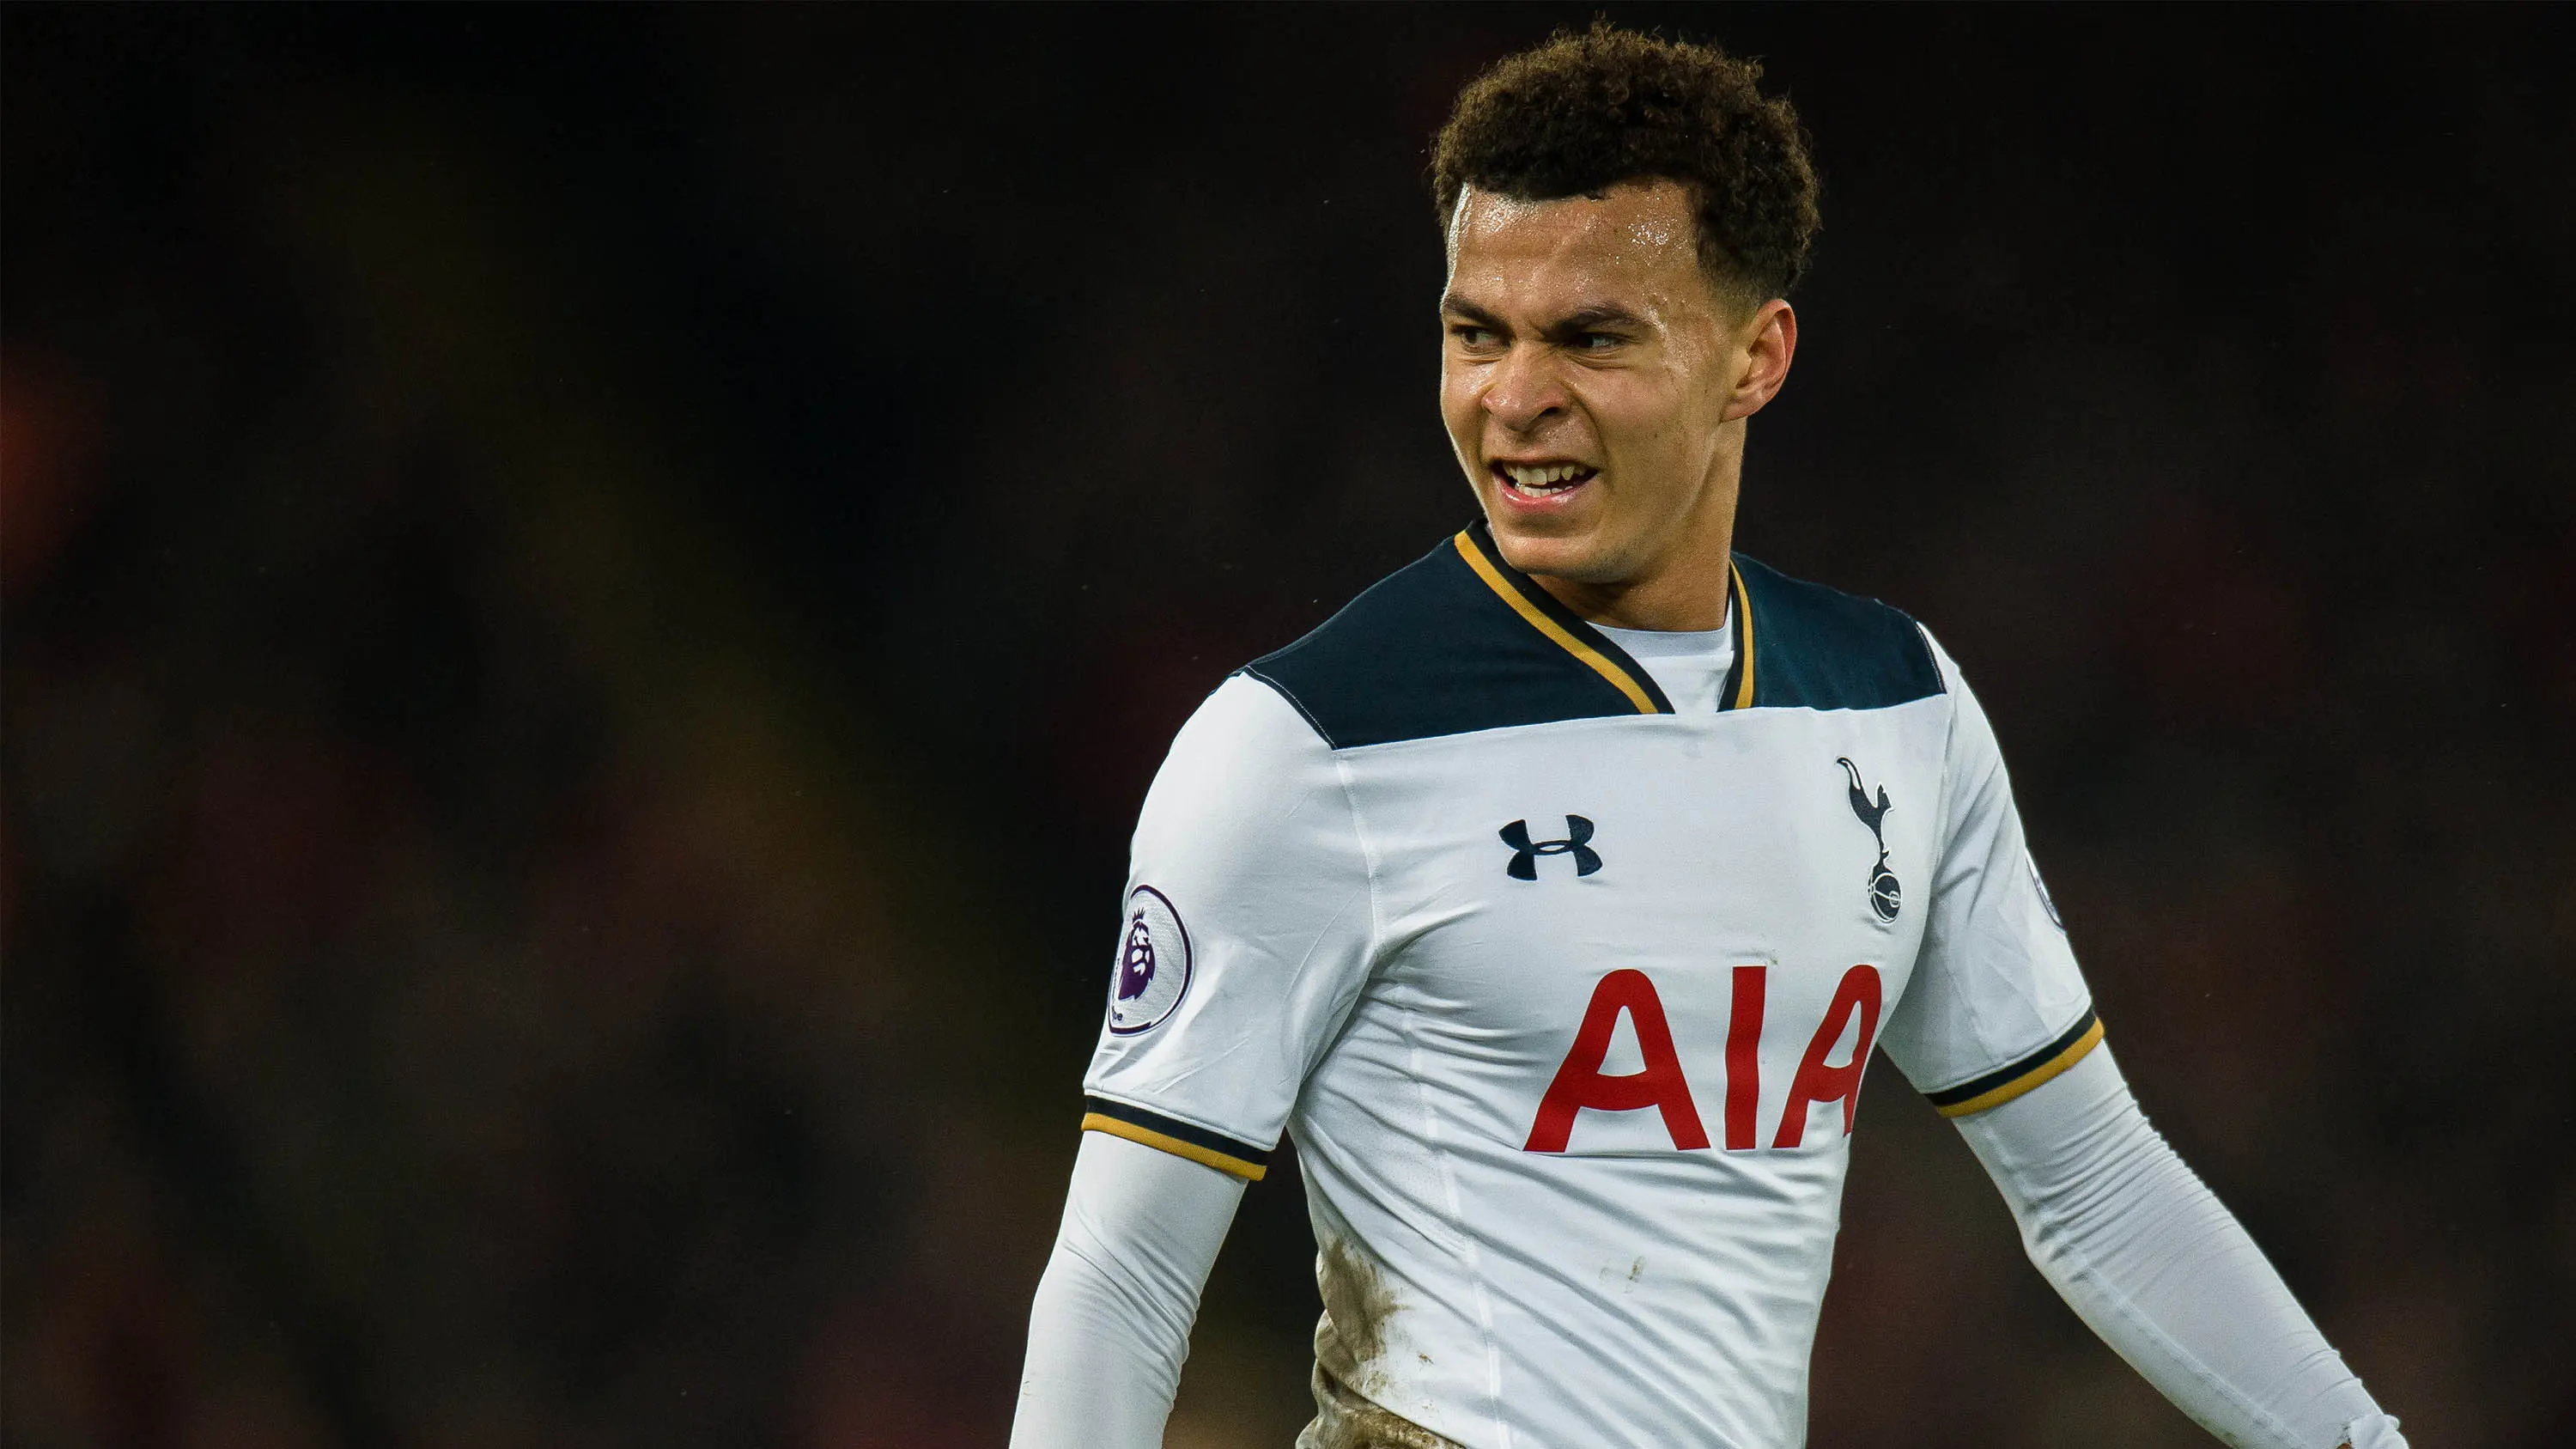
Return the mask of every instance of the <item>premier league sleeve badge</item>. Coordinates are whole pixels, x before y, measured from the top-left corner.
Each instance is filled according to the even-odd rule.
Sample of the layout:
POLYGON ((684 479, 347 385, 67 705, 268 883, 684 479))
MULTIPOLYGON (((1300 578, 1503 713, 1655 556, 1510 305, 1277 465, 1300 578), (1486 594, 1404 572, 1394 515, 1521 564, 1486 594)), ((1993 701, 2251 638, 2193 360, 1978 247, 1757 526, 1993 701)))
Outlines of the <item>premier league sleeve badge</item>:
POLYGON ((1177 1010, 1188 990, 1192 972, 1192 947, 1180 917, 1170 900, 1154 887, 1140 884, 1130 892, 1112 985, 1108 1029, 1114 1035, 1136 1035, 1163 1023, 1177 1010))

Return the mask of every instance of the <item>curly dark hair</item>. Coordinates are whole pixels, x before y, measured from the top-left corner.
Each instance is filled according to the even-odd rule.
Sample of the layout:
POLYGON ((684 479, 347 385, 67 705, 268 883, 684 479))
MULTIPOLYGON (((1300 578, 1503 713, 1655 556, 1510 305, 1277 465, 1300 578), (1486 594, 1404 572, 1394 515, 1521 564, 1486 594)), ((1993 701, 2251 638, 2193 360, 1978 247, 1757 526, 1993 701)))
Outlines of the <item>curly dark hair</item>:
POLYGON ((1584 33, 1560 31, 1545 43, 1500 61, 1464 88, 1433 149, 1433 190, 1441 224, 1447 226, 1461 192, 1470 187, 1530 201, 1596 194, 1621 181, 1667 178, 1692 191, 1701 265, 1722 285, 1760 300, 1785 295, 1805 271, 1812 240, 1819 227, 1818 184, 1804 132, 1786 99, 1765 99, 1756 88, 1762 67, 1706 45, 1669 41, 1598 22, 1584 33))

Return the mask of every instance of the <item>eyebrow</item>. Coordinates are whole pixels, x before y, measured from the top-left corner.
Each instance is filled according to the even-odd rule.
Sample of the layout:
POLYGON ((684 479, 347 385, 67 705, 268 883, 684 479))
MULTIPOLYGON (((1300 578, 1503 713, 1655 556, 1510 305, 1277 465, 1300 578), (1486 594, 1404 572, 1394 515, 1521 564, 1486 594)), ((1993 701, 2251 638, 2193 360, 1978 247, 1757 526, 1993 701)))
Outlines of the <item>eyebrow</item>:
MULTIPOLYGON (((1644 328, 1644 320, 1626 309, 1605 303, 1581 308, 1540 328, 1541 338, 1552 343, 1561 343, 1586 333, 1609 327, 1644 328)), ((1511 330, 1503 320, 1477 304, 1455 297, 1443 297, 1441 313, 1504 333, 1511 330)))
POLYGON ((1561 342, 1582 334, 1610 327, 1643 328, 1644 320, 1621 307, 1602 304, 1582 308, 1548 325, 1541 334, 1550 342, 1561 342))
POLYGON ((1509 330, 1500 318, 1483 308, 1471 302, 1451 296, 1443 296, 1440 306, 1441 313, 1499 331, 1509 330))

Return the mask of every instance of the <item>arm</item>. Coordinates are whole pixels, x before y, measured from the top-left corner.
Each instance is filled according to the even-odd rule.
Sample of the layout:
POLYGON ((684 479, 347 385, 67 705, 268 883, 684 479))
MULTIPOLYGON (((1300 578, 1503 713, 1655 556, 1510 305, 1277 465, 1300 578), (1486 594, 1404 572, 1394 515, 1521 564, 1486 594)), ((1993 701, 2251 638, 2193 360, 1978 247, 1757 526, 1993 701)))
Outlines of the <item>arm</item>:
POLYGON ((1088 1131, 1082 1138, 1058 1238, 1032 1307, 1028 1348, 1010 1445, 1014 1449, 1153 1449, 1161 1444, 1204 1283, 1239 1204, 1247 1180, 1119 1137, 1088 1131))
POLYGON ((2031 860, 2000 751, 1987 718, 1954 663, 1932 644, 1954 707, 1945 774, 1941 853, 1917 968, 1880 1039, 1889 1056, 1964 1134, 2012 1207, 2031 1257, 2083 1320, 2159 1390, 2225 1443, 2266 1449, 2402 1449, 2404 1441, 2330 1349, 2241 1227, 2145 1122, 2106 1047, 2064 928, 2031 860))
POLYGON ((1161 1443, 1203 1284, 1248 1181, 1261 1178, 1313 1060, 1340 1028, 1367 970, 1374 917, 1371 878, 1336 761, 1307 720, 1270 686, 1239 675, 1216 690, 1182 730, 1147 796, 1133 843, 1128 895, 1111 968, 1107 1019, 1084 1082, 1083 1137, 1055 1249, 1036 1296, 1013 1443, 1021 1449, 1141 1449, 1161 1443))
POLYGON ((2245 1231, 2145 1120, 2107 1048, 2097 1048, 2062 1074, 1998 1107, 1959 1119, 1958 1126, 2012 1209, 2030 1258, 2086 1324, 2176 1406, 2228 1445, 2283 1449, 2404 1449, 2405 1440, 2326 1341, 2245 1231))

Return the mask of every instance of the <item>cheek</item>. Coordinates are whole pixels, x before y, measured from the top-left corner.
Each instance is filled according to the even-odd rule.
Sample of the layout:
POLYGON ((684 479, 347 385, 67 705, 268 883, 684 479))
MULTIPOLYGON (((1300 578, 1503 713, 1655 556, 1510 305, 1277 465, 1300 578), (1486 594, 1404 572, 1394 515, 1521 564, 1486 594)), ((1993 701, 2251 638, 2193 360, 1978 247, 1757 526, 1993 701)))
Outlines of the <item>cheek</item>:
POLYGON ((1583 402, 1608 452, 1630 464, 1648 463, 1672 451, 1681 425, 1673 399, 1663 388, 1640 384, 1636 378, 1621 378, 1593 391, 1583 402))
POLYGON ((1476 429, 1479 412, 1478 399, 1472 382, 1463 369, 1444 361, 1439 382, 1439 406, 1445 423, 1453 435, 1465 437, 1476 429))
POLYGON ((1710 387, 1708 370, 1678 368, 1658 373, 1625 375, 1617 388, 1603 395, 1596 408, 1606 431, 1616 430, 1636 453, 1693 462, 1714 437, 1728 393, 1710 387))

